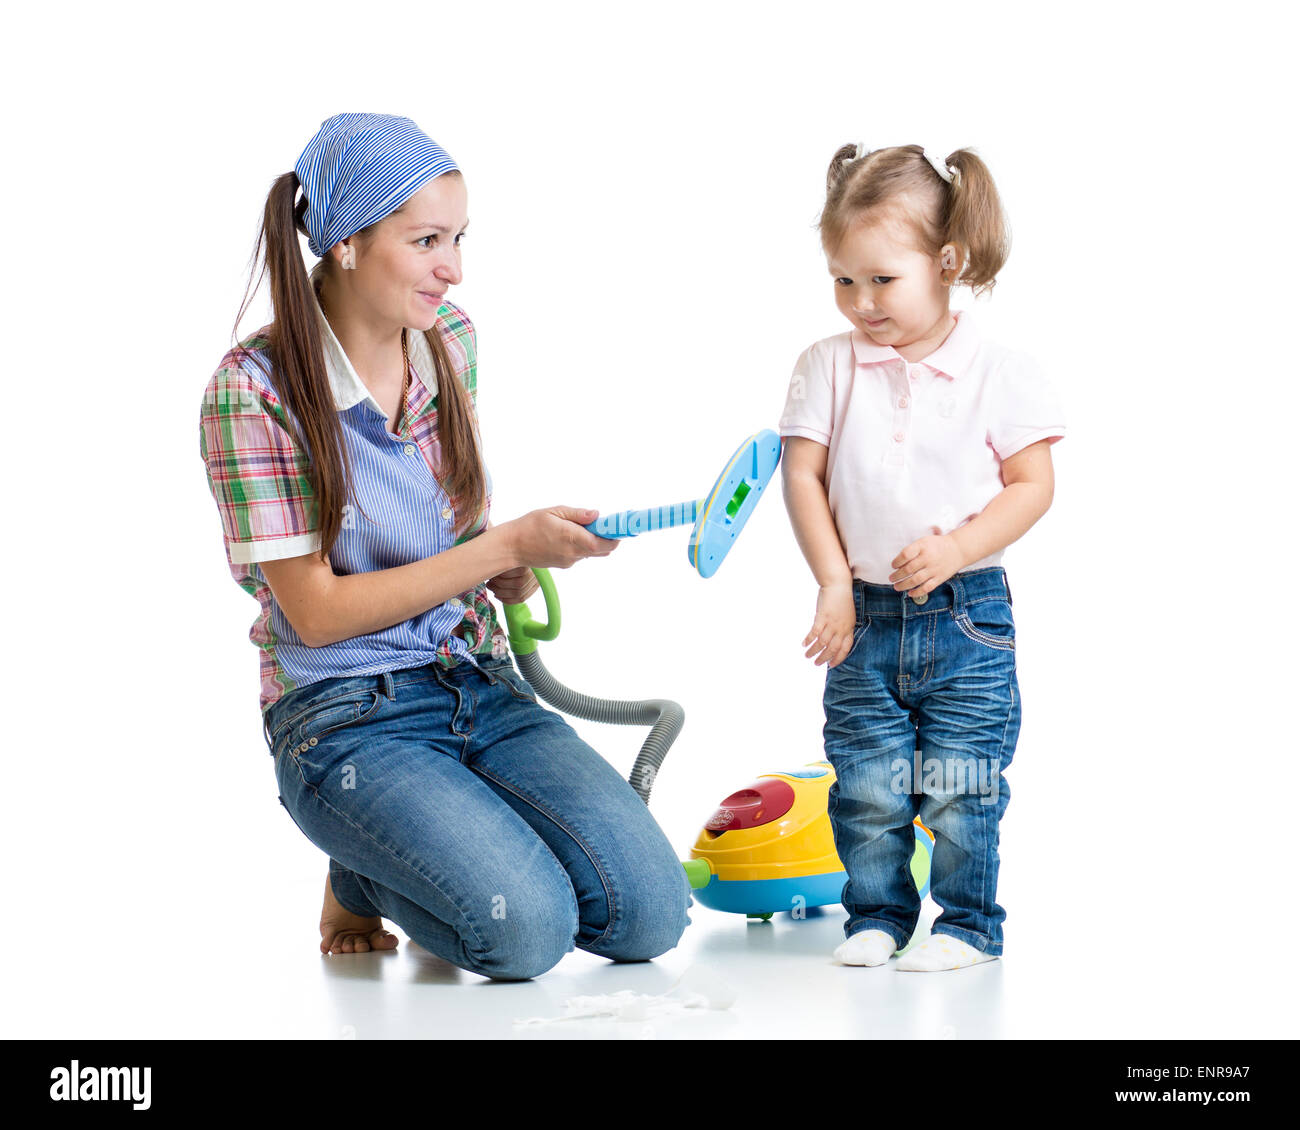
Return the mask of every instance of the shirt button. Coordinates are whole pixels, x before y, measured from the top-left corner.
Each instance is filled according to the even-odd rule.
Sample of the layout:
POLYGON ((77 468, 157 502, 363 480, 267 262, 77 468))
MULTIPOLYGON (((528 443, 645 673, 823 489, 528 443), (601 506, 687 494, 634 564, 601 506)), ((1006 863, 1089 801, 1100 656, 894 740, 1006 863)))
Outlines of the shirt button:
POLYGON ((910 379, 914 381, 918 379, 919 375, 918 371, 913 371, 909 373, 910 379))
POLYGON ((903 442, 904 438, 904 434, 902 431, 894 433, 893 437, 894 441, 899 443, 903 442))
POLYGON ((898 402, 898 407, 903 408, 907 408, 909 401, 907 397, 901 397, 898 402))
POLYGON ((446 507, 441 510, 441 515, 444 520, 450 520, 454 514, 450 507, 446 507))
POLYGON ((404 447, 404 453, 409 456, 415 454, 416 449, 413 444, 408 443, 404 447))

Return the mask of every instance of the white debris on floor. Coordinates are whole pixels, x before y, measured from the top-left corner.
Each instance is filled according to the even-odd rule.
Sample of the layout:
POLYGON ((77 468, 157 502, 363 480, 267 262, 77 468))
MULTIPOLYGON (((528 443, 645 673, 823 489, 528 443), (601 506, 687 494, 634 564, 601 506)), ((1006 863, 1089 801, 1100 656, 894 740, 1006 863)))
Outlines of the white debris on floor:
POLYGON ((685 1014, 695 1010, 728 1009, 736 1002, 736 992, 715 974, 696 965, 688 967, 669 992, 656 996, 624 990, 616 993, 574 997, 565 1001, 565 1014, 557 1017, 540 1017, 514 1020, 517 1026, 538 1026, 578 1019, 610 1019, 622 1021, 641 1021, 685 1014))

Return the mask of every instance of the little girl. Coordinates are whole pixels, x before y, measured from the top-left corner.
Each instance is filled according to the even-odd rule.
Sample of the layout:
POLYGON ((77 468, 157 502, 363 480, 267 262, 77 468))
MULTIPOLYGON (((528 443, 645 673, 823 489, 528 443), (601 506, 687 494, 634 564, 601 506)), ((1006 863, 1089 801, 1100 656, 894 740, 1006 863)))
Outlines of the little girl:
POLYGON ((950 288, 965 283, 977 294, 992 289, 1009 251, 1001 203, 987 166, 972 150, 958 150, 942 162, 918 145, 868 150, 848 144, 837 151, 829 167, 820 232, 838 307, 853 329, 810 345, 796 363, 780 425, 784 495, 796 539, 819 584, 814 623, 803 643, 816 664, 826 663, 824 744, 837 776, 828 807, 838 853, 849 876, 841 897, 849 916, 835 958, 849 965, 880 965, 908 944, 919 918, 920 898, 910 872, 916 815, 934 834, 930 890, 941 910, 929 938, 896 962, 898 970, 934 971, 988 962, 1002 955, 1004 910, 996 901, 999 825, 1010 795, 1002 773, 1012 759, 1021 723, 1011 591, 1000 563, 1003 548, 1023 535, 1048 509, 1054 492, 1050 445, 1065 435, 1063 411, 1049 382, 1032 358, 984 338, 968 311, 949 311, 950 288))

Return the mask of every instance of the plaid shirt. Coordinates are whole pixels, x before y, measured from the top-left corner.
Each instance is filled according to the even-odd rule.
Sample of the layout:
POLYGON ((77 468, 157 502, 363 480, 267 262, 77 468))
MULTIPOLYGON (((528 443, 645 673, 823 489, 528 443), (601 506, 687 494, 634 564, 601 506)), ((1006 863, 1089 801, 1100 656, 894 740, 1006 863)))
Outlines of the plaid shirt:
MULTIPOLYGON (((306 457, 286 425, 286 411, 275 391, 268 353, 267 327, 263 327, 226 354, 205 389, 200 418, 200 449, 221 520, 228 564, 237 583, 258 601, 260 611, 248 635, 260 652, 262 712, 290 690, 325 678, 377 673, 435 663, 450 667, 479 655, 508 655, 508 640, 483 584, 402 623, 315 649, 305 645, 286 619, 257 563, 310 554, 320 547, 306 457)), ((492 480, 485 468, 487 495, 483 512, 460 539, 454 539, 455 512, 435 473, 441 464, 437 422, 437 383, 432 354, 422 333, 407 333, 411 364, 410 387, 396 436, 387 431, 387 415, 366 390, 317 304, 326 364, 353 470, 352 490, 330 561, 337 575, 388 569, 431 556, 476 536, 488 527, 492 480)), ((473 326, 460 307, 443 300, 436 324, 454 368, 476 407, 476 344, 473 326)))

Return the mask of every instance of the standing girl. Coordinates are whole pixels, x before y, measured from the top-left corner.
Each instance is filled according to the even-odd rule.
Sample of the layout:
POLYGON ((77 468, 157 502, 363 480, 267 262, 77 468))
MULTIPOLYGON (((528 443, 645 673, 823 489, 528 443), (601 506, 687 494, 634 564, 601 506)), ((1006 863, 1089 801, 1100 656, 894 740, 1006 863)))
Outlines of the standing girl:
POLYGON ((999 825, 1010 795, 1003 773, 1013 757, 1021 721, 1011 592, 1000 558, 1049 508, 1054 493, 1050 446, 1065 434, 1063 413, 1050 383, 1031 357, 984 338, 968 312, 949 310, 951 287, 991 290, 1008 254, 1008 237, 1000 200, 986 165, 972 150, 959 150, 941 161, 918 145, 869 150, 848 144, 837 151, 829 167, 820 234, 839 310, 854 328, 810 345, 796 362, 780 424, 784 495, 796 539, 820 586, 806 656, 826 665, 824 749, 837 774, 828 805, 838 853, 848 875, 841 899, 849 915, 836 959, 851 965, 880 965, 907 945, 918 922, 921 900, 910 873, 916 815, 934 834, 930 891, 942 910, 928 938, 897 962, 898 970, 952 970, 1002 955, 1004 910, 996 901, 999 825))
POLYGON ((617 961, 646 961, 674 947, 688 922, 689 884, 671 845, 634 789, 559 716, 543 707, 516 669, 487 591, 515 604, 534 590, 531 570, 609 554, 617 545, 582 528, 597 512, 557 505, 493 527, 488 520, 492 484, 482 461, 476 411, 476 337, 466 313, 446 296, 461 279, 460 245, 468 220, 464 179, 449 155, 406 117, 342 113, 325 121, 290 171, 275 179, 262 228, 275 319, 227 353, 209 382, 201 413, 200 443, 233 577, 260 605, 250 636, 261 656, 261 713, 282 804, 303 833, 330 857, 319 947, 328 954, 391 948, 398 943, 380 919, 395 921, 426 950, 464 969, 495 980, 523 980, 542 974, 575 947, 617 961), (308 276, 298 236, 320 260, 308 276))

